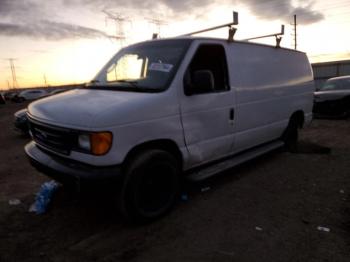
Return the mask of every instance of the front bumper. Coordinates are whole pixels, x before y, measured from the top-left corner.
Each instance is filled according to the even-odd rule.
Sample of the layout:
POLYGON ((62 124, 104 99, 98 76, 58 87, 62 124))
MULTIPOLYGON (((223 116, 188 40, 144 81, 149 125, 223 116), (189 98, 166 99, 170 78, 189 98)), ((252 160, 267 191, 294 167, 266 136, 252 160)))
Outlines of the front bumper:
POLYGON ((25 146, 25 151, 29 159, 31 164, 40 172, 62 183, 80 183, 81 180, 100 181, 105 180, 116 179, 120 179, 122 176, 122 171, 121 166, 111 166, 99 167, 86 164, 72 160, 67 159, 53 154, 40 147, 33 141, 32 141, 25 146))

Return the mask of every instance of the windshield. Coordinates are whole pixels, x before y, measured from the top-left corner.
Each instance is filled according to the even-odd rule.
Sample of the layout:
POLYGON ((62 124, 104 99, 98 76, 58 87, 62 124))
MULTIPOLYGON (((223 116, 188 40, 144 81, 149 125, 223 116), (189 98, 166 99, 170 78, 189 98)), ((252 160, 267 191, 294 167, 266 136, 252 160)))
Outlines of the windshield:
POLYGON ((129 91, 161 91, 166 89, 170 83, 189 45, 190 41, 188 40, 163 40, 159 41, 155 41, 147 42, 131 46, 121 50, 104 68, 92 82, 94 84, 87 87, 94 88, 104 88, 129 91))
POLYGON ((340 90, 350 90, 350 78, 348 79, 339 79, 329 80, 324 83, 320 88, 319 90, 322 91, 340 90))

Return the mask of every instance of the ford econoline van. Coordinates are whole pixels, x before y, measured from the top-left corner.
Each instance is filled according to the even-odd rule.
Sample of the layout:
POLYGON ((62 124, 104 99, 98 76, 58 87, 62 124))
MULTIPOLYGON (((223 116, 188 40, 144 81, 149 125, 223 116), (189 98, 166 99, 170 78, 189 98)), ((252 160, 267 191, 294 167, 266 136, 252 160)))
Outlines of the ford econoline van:
POLYGON ((126 47, 116 54, 86 87, 66 92, 31 103, 28 108, 28 116, 32 141, 24 147, 31 162, 39 171, 60 181, 75 180, 93 180, 113 178, 120 178, 122 185, 120 195, 121 210, 127 217, 146 220, 153 219, 167 212, 177 199, 181 179, 185 177, 194 180, 200 180, 284 145, 293 150, 298 137, 298 129, 311 121, 314 87, 312 71, 306 54, 298 51, 245 42, 193 37, 178 38, 147 41, 126 47))

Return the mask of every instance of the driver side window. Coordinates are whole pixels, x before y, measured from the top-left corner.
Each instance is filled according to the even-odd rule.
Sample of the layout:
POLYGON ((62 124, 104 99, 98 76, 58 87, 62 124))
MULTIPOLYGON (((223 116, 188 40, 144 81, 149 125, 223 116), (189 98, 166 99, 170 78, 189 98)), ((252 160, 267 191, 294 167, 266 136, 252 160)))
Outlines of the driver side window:
POLYGON ((185 74, 183 82, 184 84, 184 91, 186 95, 220 92, 229 90, 227 66, 225 51, 223 45, 207 44, 199 46, 185 74))

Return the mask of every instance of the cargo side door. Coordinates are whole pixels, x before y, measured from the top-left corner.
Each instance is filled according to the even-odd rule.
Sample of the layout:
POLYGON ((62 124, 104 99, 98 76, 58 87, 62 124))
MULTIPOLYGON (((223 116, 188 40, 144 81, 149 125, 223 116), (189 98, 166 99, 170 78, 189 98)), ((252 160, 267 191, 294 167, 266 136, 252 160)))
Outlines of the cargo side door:
POLYGON ((215 160, 228 155, 232 150, 234 134, 234 92, 231 90, 230 85, 225 48, 223 44, 198 44, 198 46, 192 48, 192 57, 188 64, 183 77, 183 93, 180 100, 181 115, 184 132, 185 142, 189 152, 189 161, 188 166, 191 167, 215 160))

